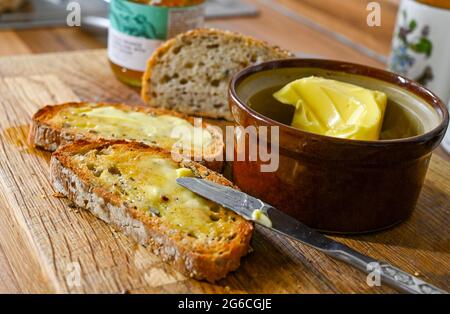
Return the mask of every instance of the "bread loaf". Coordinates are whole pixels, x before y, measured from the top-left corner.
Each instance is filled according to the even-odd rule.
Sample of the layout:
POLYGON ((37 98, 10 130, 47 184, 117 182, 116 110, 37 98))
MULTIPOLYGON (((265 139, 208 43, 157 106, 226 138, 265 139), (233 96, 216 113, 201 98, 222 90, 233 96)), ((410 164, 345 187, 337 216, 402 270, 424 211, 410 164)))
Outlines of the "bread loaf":
POLYGON ((275 46, 271 46, 264 42, 236 33, 214 29, 197 29, 177 36, 164 44, 152 55, 148 62, 147 69, 143 77, 142 97, 147 104, 154 107, 173 109, 189 114, 214 118, 223 118, 233 120, 228 107, 227 92, 230 78, 239 71, 248 66, 270 60, 292 57, 291 53, 275 46))

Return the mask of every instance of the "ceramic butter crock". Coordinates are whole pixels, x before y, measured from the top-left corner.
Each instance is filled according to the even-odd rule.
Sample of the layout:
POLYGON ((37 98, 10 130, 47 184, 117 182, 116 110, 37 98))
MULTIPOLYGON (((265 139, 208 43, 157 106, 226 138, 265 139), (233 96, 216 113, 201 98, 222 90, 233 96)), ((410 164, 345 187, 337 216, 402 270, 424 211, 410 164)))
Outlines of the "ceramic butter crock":
MULTIPOLYGON (((233 161, 233 180, 243 191, 260 198, 310 226, 326 232, 357 233, 380 230, 401 222, 411 214, 416 204, 427 171, 432 151, 440 144, 448 124, 448 112, 441 100, 421 85, 393 73, 365 66, 337 61, 310 59, 289 59, 269 62, 247 68, 236 75, 230 83, 229 102, 234 119, 241 126, 279 126, 279 168, 274 172, 260 172, 261 161, 233 161), (335 138, 309 133, 275 121, 258 113, 247 105, 249 97, 266 88, 284 84, 296 79, 313 75, 340 80, 385 92, 398 106, 388 105, 384 123, 394 129, 402 124, 402 119, 408 119, 417 131, 417 136, 377 141, 363 141, 335 138)), ((260 141, 260 145, 269 145, 260 141)))

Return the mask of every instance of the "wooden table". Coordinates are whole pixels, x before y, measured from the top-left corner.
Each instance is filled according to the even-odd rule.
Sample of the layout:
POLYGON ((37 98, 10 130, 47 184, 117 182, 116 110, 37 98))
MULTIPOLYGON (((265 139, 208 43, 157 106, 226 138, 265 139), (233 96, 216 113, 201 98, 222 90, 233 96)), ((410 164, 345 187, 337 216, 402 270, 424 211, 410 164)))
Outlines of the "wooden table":
MULTIPOLYGON (((254 244, 255 252, 245 259, 239 271, 215 285, 186 280, 170 281, 155 287, 145 280, 154 275, 151 263, 158 263, 145 250, 136 249, 124 236, 113 234, 107 226, 88 214, 71 212, 60 216, 42 209, 48 202, 58 204, 60 211, 65 207, 51 197, 45 172, 33 173, 43 182, 41 191, 29 190, 26 177, 19 177, 24 191, 14 189, 14 173, 8 173, 7 162, 3 156, 2 165, 2 183, 0 190, 0 292, 184 292, 326 292, 362 292, 371 293, 394 292, 387 287, 369 288, 365 283, 365 276, 349 267, 294 242, 261 232, 256 233, 254 244), (97 287, 90 280, 85 287, 72 289, 64 283, 65 265, 59 261, 72 256, 86 257, 86 253, 94 262, 87 271, 92 278, 100 278, 101 284, 97 287), (64 239, 54 226, 63 226, 68 233, 72 229, 67 223, 93 226, 92 232, 104 241, 100 244, 88 241, 84 247, 66 238, 63 244, 51 239, 64 239), (138 265, 128 266, 130 256, 139 261, 138 265)), ((30 57, 29 53, 56 52, 105 47, 102 42, 78 29, 58 28, 0 32, 0 55, 10 57, 0 58, 0 104, 4 106, 19 100, 30 104, 29 111, 44 103, 79 99, 92 100, 140 102, 137 93, 117 82, 108 68, 104 50, 74 53, 52 54, 30 57), (30 94, 23 87, 34 85, 34 93, 30 94)), ((209 25, 243 32, 299 52, 384 67, 380 59, 388 53, 396 8, 396 1, 383 1, 383 27, 374 29, 365 26, 365 1, 353 0, 330 0, 326 7, 313 0, 280 0, 274 1, 250 0, 262 10, 259 17, 208 21, 209 25), (361 52, 367 48, 378 57, 372 58, 361 52), (336 7, 329 2, 340 3, 336 7)), ((387 260, 445 289, 449 290, 450 251, 449 227, 450 199, 450 163, 434 155, 417 210, 408 221, 388 231, 370 235, 336 238, 373 257, 387 260)), ((27 116, 21 116, 8 122, 9 128, 1 131, 2 145, 0 152, 10 152, 11 146, 16 148, 11 157, 25 153, 38 154, 32 158, 48 159, 48 154, 28 151, 25 143, 27 116)))

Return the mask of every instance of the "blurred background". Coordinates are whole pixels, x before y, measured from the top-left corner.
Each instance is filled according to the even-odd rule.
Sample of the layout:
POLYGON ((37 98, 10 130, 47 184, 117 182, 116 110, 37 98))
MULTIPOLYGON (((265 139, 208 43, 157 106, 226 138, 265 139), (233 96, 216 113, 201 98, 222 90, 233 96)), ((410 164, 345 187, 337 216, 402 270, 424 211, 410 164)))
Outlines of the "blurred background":
MULTIPOLYGON (((230 29, 249 34, 303 54, 352 60, 359 59, 351 50, 367 55, 373 60, 372 65, 381 66, 387 61, 398 7, 398 0, 380 0, 382 13, 382 26, 369 28, 366 23, 367 5, 370 1, 362 0, 230 0, 208 0, 206 6, 206 17, 208 26, 230 29), (295 30, 295 39, 291 36, 295 30)), ((24 2, 15 10, 7 11, 0 15, 0 55, 28 53, 40 53, 105 47, 106 39, 108 1, 100 0, 78 0, 82 9, 82 27, 66 27, 66 21, 68 0, 0 0, 0 2, 24 2)))

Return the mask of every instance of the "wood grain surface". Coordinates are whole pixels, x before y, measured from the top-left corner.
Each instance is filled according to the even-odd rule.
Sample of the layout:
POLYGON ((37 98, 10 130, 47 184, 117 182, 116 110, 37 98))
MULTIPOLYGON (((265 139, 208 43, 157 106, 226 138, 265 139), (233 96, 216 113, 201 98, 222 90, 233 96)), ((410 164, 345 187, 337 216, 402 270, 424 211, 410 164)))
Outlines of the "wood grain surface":
MULTIPOLYGON (((246 0, 258 7, 259 13, 258 17, 250 18, 237 18, 225 20, 214 20, 208 21, 207 25, 212 27, 223 28, 241 32, 264 40, 295 52, 300 52, 309 55, 319 56, 334 59, 364 63, 368 65, 379 67, 385 67, 385 64, 360 52, 356 51, 353 46, 350 46, 336 39, 332 34, 338 35, 339 33, 329 33, 322 31, 325 29, 332 29, 332 25, 327 22, 322 29, 315 28, 310 25, 305 23, 303 12, 289 11, 284 10, 278 6, 276 1, 268 0, 246 0)), ((289 0, 291 7, 296 8, 297 0, 289 0)), ((366 18, 366 13, 362 16, 356 17, 365 22, 366 18)), ((369 26, 363 29, 368 32, 370 31, 369 26)))
MULTIPOLYGON (((113 231, 109 226, 85 211, 75 209, 64 199, 54 197, 48 170, 49 153, 27 147, 26 138, 31 115, 40 107, 46 104, 77 100, 140 102, 138 93, 116 81, 109 69, 105 49, 89 51, 0 58, 0 130, 0 249, 0 261, 9 267, 0 277, 0 284, 4 281, 3 292, 110 292, 114 293, 137 292, 176 292, 301 293, 381 293, 394 291, 385 286, 370 288, 366 283, 364 274, 307 247, 259 228, 252 242, 253 252, 243 259, 241 268, 214 285, 189 279, 176 272, 145 248, 137 245, 121 234, 113 231), (72 279, 79 265, 80 285, 72 279)), ((392 263, 444 289, 449 289, 450 249, 449 229, 450 197, 450 163, 434 155, 417 208, 411 218, 397 227, 375 234, 336 238, 361 252, 392 263)))
POLYGON ((367 26, 367 16, 369 13, 367 6, 370 1, 364 0, 329 0, 325 1, 309 0, 275 0, 274 2, 290 9, 298 15, 313 22, 330 31, 346 37, 354 42, 368 48, 381 55, 387 56, 390 52, 392 36, 394 30, 399 0, 389 1, 383 0, 377 2, 380 3, 381 25, 374 27, 367 26))

